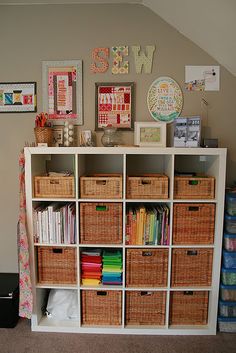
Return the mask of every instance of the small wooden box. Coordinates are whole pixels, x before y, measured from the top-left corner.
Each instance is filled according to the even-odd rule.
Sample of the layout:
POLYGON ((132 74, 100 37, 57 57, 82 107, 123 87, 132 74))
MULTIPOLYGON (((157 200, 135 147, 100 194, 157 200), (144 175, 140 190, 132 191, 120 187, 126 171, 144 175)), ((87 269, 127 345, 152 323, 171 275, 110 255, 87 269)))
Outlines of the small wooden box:
POLYGON ((95 174, 90 176, 80 176, 80 198, 101 199, 122 199, 122 174, 95 174))
POLYGON ((168 199, 168 178, 166 175, 158 174, 145 174, 141 176, 127 176, 127 199, 168 199))
POLYGON ((43 198, 43 197, 47 198, 51 197, 56 198, 73 198, 75 197, 74 176, 35 176, 34 179, 34 197, 43 198))

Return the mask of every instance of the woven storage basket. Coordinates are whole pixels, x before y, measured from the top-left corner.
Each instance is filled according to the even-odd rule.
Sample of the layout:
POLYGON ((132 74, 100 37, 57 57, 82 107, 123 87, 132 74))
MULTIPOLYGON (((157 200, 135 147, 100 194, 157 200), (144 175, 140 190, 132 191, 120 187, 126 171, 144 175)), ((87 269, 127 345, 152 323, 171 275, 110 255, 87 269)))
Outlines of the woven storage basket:
POLYGON ((168 199, 168 178, 166 175, 158 174, 145 174, 141 176, 127 176, 127 198, 132 199, 168 199))
POLYGON ((76 270, 77 266, 76 253, 76 249, 67 247, 66 248, 60 247, 40 247, 40 245, 37 249, 38 257, 38 282, 42 284, 77 284, 77 272, 76 270))
POLYGON ((153 291, 155 292, 145 291, 126 291, 126 299, 125 303, 126 307, 125 311, 126 313, 125 320, 127 325, 165 325, 166 298, 166 292, 162 291, 161 292, 153 291))
POLYGON ((106 199, 122 199, 122 174, 95 174, 90 176, 84 176, 80 177, 80 198, 92 198, 97 199, 101 198, 106 199))
POLYGON ((168 260, 168 249, 149 249, 142 250, 144 249, 127 249, 126 260, 126 287, 165 287, 167 284, 168 260))
POLYGON ((34 196, 37 197, 44 197, 67 198, 71 198, 75 197, 74 178, 74 176, 60 176, 62 177, 54 176, 35 176, 34 179, 34 196))
POLYGON ((53 138, 53 129, 50 127, 36 127, 35 129, 34 127, 35 139, 37 144, 40 143, 47 143, 48 147, 52 146, 53 138))
POLYGON ((183 249, 173 249, 172 254, 172 270, 171 287, 181 287, 188 286, 192 287, 197 286, 210 286, 212 277, 212 269, 213 249, 200 249, 187 248, 183 249))
POLYGON ((173 244, 213 244, 214 240, 215 220, 215 204, 187 204, 174 204, 173 223, 173 244))
POLYGON ((89 325, 121 325, 122 311, 122 292, 114 290, 110 291, 82 290, 82 324, 89 325))
POLYGON ((85 244, 122 244, 122 203, 80 203, 80 243, 85 244))
POLYGON ((208 291, 177 291, 175 292, 171 292, 170 303, 170 325, 206 325, 208 318, 208 291))
POLYGON ((206 177, 200 176, 193 177, 185 176, 175 176, 174 179, 174 198, 179 199, 213 199, 215 194, 215 179, 214 177, 204 176, 206 177))

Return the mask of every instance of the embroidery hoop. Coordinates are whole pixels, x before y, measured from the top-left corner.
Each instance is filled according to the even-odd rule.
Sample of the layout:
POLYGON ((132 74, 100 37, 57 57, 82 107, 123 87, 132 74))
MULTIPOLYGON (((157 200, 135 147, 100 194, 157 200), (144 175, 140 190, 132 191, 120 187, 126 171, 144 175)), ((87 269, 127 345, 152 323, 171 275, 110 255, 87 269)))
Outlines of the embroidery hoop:
POLYGON ((163 76, 156 79, 151 85, 148 92, 147 97, 147 103, 149 111, 153 119, 157 121, 163 121, 161 122, 171 123, 175 118, 179 116, 182 110, 183 104, 183 94, 180 87, 177 82, 173 79, 167 76, 163 76))

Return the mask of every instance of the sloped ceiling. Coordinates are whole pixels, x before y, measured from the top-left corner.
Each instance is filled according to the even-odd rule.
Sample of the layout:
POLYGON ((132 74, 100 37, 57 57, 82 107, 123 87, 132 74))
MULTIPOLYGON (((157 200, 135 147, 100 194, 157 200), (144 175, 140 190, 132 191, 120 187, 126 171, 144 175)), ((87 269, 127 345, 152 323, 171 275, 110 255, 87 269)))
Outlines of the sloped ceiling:
POLYGON ((181 33, 191 40, 209 54, 227 69, 236 77, 236 0, 150 0, 143 0, 143 4, 151 9, 155 12, 167 22, 174 27, 181 33))
POLYGON ((109 3, 133 3, 142 4, 146 6, 156 13, 177 30, 204 50, 236 77, 236 0, 125 0, 38 0, 0 0, 0 5, 41 4, 54 4, 109 3))

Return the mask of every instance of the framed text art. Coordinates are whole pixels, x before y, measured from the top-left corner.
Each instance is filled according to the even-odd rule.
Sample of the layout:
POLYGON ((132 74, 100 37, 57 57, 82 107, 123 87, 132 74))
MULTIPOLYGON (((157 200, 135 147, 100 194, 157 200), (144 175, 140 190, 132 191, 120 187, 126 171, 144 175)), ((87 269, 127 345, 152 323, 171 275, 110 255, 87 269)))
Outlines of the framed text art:
POLYGON ((53 125, 62 125, 66 120, 76 125, 82 125, 83 123, 82 89, 82 60, 71 60, 69 61, 42 61, 43 77, 43 110, 48 112, 49 118, 53 125))
POLYGON ((169 77, 160 77, 154 81, 151 85, 148 92, 147 99, 147 103, 149 111, 153 119, 169 123, 173 121, 177 117, 179 116, 182 110, 183 104, 183 94, 177 82, 169 77))
POLYGON ((128 130, 132 130, 134 122, 134 82, 123 82, 121 83, 95 83, 95 98, 96 126, 96 130, 101 130, 106 127, 114 127, 121 130, 125 129, 128 130))
POLYGON ((0 83, 0 113, 17 113, 36 112, 36 82, 9 82, 5 83, 0 83))
POLYGON ((139 146, 148 147, 166 147, 166 123, 160 122, 135 122, 134 139, 134 144, 139 146))

